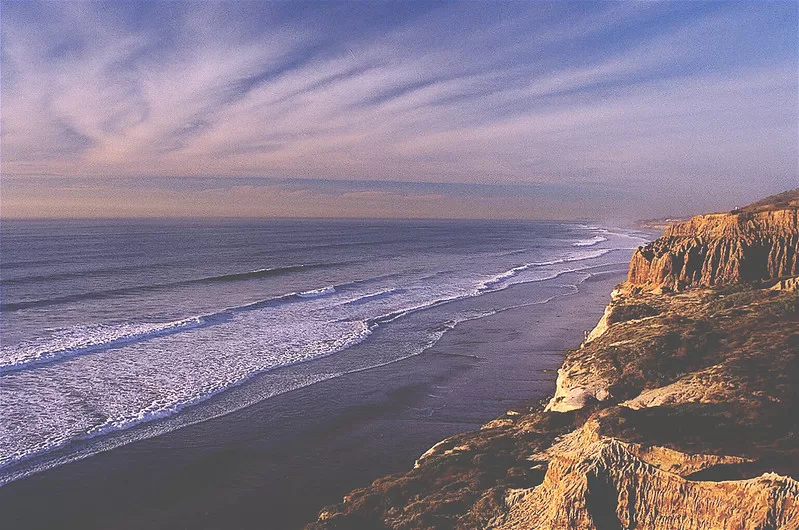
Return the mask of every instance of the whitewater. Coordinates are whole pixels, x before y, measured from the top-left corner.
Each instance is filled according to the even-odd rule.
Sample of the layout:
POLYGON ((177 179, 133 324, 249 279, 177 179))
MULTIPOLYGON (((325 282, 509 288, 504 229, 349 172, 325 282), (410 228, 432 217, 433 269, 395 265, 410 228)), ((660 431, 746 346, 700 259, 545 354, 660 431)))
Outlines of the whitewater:
POLYGON ((629 253, 646 238, 637 232, 575 223, 443 221, 270 221, 133 222, 77 221, 65 224, 27 220, 2 224, 0 390, 0 484, 93 453, 236 410, 263 399, 347 373, 376 367, 421 353, 459 323, 504 310, 436 312, 438 320, 405 320, 405 316, 524 283, 556 279, 567 273, 626 263, 629 253), (247 393, 246 383, 255 376, 302 364, 302 376, 276 378, 268 389, 247 393), (351 353, 354 346, 369 340, 379 326, 393 346, 368 355, 351 353))

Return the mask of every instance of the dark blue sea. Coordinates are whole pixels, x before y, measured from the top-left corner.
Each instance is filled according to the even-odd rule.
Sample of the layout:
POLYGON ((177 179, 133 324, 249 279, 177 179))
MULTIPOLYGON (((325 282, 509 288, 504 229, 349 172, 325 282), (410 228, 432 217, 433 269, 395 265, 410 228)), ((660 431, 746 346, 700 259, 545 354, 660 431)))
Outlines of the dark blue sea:
MULTIPOLYGON (((535 222, 321 220, 62 220, 58 221, 4 221, 0 227, 0 327, 0 484, 130 442, 222 415, 282 393, 346 374, 395 362, 423 352, 461 322, 481 318, 508 308, 475 306, 469 309, 451 301, 473 298, 517 284, 543 282, 578 270, 584 279, 608 264, 626 264, 631 251, 647 237, 634 231, 575 223, 535 222), (245 383, 257 375, 263 380, 250 391, 245 383)), ((542 289, 540 298, 529 303, 545 303, 553 292, 542 289)))

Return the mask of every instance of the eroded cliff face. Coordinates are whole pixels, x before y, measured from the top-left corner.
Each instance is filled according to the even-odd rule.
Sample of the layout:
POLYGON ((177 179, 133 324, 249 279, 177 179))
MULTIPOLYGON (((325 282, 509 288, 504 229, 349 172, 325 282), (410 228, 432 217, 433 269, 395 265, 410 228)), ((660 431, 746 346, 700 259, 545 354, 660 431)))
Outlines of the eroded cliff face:
POLYGON ((796 505, 799 498, 799 481, 767 472, 753 479, 723 482, 691 480, 690 475, 704 470, 742 463, 745 459, 712 455, 689 455, 660 447, 650 448, 596 435, 598 425, 589 421, 574 437, 555 445, 542 457, 548 459, 548 470, 542 483, 534 488, 508 490, 506 497, 507 512, 491 522, 489 527, 504 530, 540 529, 599 530, 606 528, 677 528, 684 530, 735 528, 799 528, 799 510, 796 505))
POLYGON ((579 348, 569 351, 559 373, 556 392, 546 409, 512 411, 475 432, 464 433, 442 441, 423 455, 409 473, 382 478, 322 511, 311 529, 562 529, 599 530, 633 528, 640 530, 796 530, 799 526, 799 417, 799 277, 796 268, 796 212, 788 195, 787 208, 778 209, 764 202, 745 212, 756 216, 745 221, 736 215, 703 216, 673 227, 657 243, 660 261, 648 259, 640 249, 631 265, 632 280, 615 291, 601 321, 579 348), (671 260, 683 263, 666 273, 657 263, 671 260), (663 292, 666 286, 681 289, 676 292, 663 292), (746 285, 741 280, 768 280, 746 285), (778 279, 793 270, 794 276, 778 279))
POLYGON ((799 275, 799 208, 789 205, 782 209, 759 211, 744 210, 736 213, 703 215, 668 227, 661 238, 636 250, 631 261, 628 277, 629 284, 649 289, 663 289, 678 290, 698 286, 717 286, 743 282, 753 282, 799 275))

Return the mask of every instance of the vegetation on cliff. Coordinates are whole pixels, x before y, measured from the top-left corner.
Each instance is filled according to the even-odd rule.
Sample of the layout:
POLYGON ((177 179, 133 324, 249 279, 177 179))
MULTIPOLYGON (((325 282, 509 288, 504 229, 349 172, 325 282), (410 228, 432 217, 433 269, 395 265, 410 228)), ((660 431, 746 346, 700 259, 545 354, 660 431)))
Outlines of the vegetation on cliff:
MULTIPOLYGON (((631 280, 617 289, 601 323, 582 346, 569 352, 559 374, 556 394, 547 406, 511 412, 476 431, 455 436, 432 447, 409 473, 382 478, 322 511, 312 529, 468 529, 481 528, 514 529, 799 529, 799 438, 799 295, 796 278, 784 278, 785 268, 773 268, 767 258, 756 271, 747 254, 689 251, 685 255, 698 256, 715 272, 694 276, 672 269, 662 283, 635 281, 636 257, 631 264, 631 280)), ((659 246, 663 254, 682 255, 675 250, 729 245, 742 249, 752 241, 785 245, 780 256, 799 254, 796 206, 788 202, 755 205, 753 216, 766 214, 780 222, 771 223, 755 217, 742 224, 740 211, 710 220, 700 219, 667 231, 659 246)))

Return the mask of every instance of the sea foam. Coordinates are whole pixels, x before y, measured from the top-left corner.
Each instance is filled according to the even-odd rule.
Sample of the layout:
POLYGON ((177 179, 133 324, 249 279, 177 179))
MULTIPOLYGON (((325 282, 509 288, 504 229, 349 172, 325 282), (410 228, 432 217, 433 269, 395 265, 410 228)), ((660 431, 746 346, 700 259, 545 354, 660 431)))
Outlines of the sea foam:
MULTIPOLYGON (((72 300, 80 309, 90 300, 101 308, 107 297, 119 306, 135 299, 139 312, 127 322, 83 323, 42 332, 15 345, 5 344, 0 355, 0 401, 3 403, 0 467, 41 460, 40 457, 62 447, 66 452, 72 442, 120 437, 122 432, 162 432, 151 425, 178 425, 191 411, 218 407, 220 414, 242 405, 215 405, 225 401, 225 394, 209 404, 193 407, 260 374, 290 366, 316 366, 313 361, 334 355, 331 360, 347 357, 347 351, 376 333, 381 325, 380 335, 403 329, 399 336, 406 337, 404 316, 437 307, 434 313, 449 315, 443 322, 414 330, 417 340, 398 343, 397 350, 360 360, 346 371, 368 369, 425 351, 445 333, 464 319, 481 318, 494 310, 462 313, 444 305, 523 283, 542 281, 573 271, 592 268, 598 263, 592 260, 614 252, 616 236, 590 234, 592 245, 573 246, 559 235, 543 243, 534 236, 520 235, 495 249, 484 245, 468 252, 451 245, 447 238, 433 241, 420 252, 414 248, 415 243, 403 243, 383 257, 384 248, 360 258, 344 255, 322 257, 324 262, 315 263, 308 256, 319 256, 317 251, 297 255, 295 262, 308 264, 287 267, 258 267, 254 262, 242 273, 197 275, 184 281, 156 283, 121 290, 102 289, 102 283, 91 284, 100 295, 72 300), (241 304, 199 311, 191 303, 183 306, 185 313, 165 322, 152 321, 145 316, 157 289, 159 294, 193 291, 199 300, 209 292, 242 292, 241 304), (600 243, 596 238, 607 236, 611 248, 581 249, 600 243), (331 265, 351 259, 342 270, 331 265), (262 298, 252 292, 264 289, 262 298)), ((338 375, 338 372, 310 375, 298 384, 305 385, 338 375)), ((31 311, 16 312, 14 318, 51 318, 31 311)), ((324 234, 317 237, 326 244, 331 240, 324 234)), ((343 243, 330 248, 349 248, 343 243)), ((160 314, 174 314, 173 308, 160 314)))

